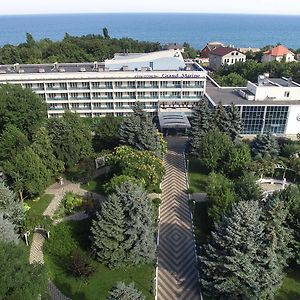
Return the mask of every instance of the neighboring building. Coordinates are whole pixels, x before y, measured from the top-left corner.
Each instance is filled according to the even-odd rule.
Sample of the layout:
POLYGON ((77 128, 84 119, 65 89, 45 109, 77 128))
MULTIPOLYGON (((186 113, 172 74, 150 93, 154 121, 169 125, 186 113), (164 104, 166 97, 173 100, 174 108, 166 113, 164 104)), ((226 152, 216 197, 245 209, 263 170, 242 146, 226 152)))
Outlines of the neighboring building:
POLYGON ((295 54, 292 52, 287 48, 281 45, 279 45, 267 51, 265 51, 262 57, 262 62, 281 61, 291 62, 294 61, 295 54))
POLYGON ((283 135, 291 137, 295 137, 300 131, 300 85, 290 79, 282 78, 270 78, 266 74, 258 77, 258 83, 248 82, 247 87, 243 88, 225 88, 217 87, 211 80, 207 80, 205 95, 210 104, 214 106, 221 102, 224 106, 228 106, 233 103, 239 109, 242 122, 242 134, 250 135, 254 135, 262 133, 269 132, 279 135, 283 135))
POLYGON ((245 47, 243 48, 237 48, 237 51, 238 49, 241 53, 246 54, 248 52, 256 53, 262 50, 259 48, 245 47))
POLYGON ((176 43, 169 43, 163 46, 164 51, 165 50, 181 50, 179 51, 184 52, 184 48, 183 45, 176 43))
POLYGON ((218 70, 220 68, 225 65, 231 65, 236 63, 237 62, 245 62, 246 60, 246 55, 237 50, 238 49, 227 47, 220 47, 213 50, 209 53, 209 67, 214 70, 218 70))
POLYGON ((20 84, 25 88, 30 88, 46 101, 48 108, 48 117, 59 117, 67 110, 75 111, 83 117, 95 117, 107 115, 126 115, 132 112, 132 108, 137 101, 141 102, 146 110, 154 115, 161 111, 165 112, 174 110, 190 114, 192 109, 203 96, 206 82, 206 71, 196 63, 191 61, 185 62, 179 50, 169 50, 149 53, 116 54, 114 58, 101 63, 75 63, 23 65, 0 65, 0 83, 20 84))
POLYGON ((219 42, 210 42, 208 43, 207 43, 205 47, 200 51, 200 58, 207 58, 209 57, 209 53, 213 50, 220 47, 224 47, 224 44, 219 42))

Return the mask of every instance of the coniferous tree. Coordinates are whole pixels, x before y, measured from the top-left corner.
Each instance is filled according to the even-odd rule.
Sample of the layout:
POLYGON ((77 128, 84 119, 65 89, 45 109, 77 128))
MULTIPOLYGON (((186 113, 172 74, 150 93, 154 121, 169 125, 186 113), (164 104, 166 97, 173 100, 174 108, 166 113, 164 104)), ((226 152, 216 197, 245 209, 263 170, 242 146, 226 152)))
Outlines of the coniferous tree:
POLYGON ((204 134, 210 130, 211 130, 212 126, 212 112, 208 105, 206 101, 203 100, 199 102, 199 103, 193 110, 191 120, 191 128, 189 131, 190 143, 189 141, 190 149, 190 150, 193 155, 197 155, 199 153, 200 147, 200 141, 204 134))
POLYGON ((141 104, 138 101, 133 109, 133 113, 122 122, 119 128, 119 132, 120 140, 121 144, 128 145, 138 150, 146 150, 154 152, 158 156, 163 156, 160 137, 158 131, 147 114, 142 108, 141 104))
POLYGON ((14 192, 7 187, 4 182, 0 180, 0 213, 3 213, 4 217, 8 219, 13 223, 18 226, 21 225, 24 219, 25 215, 23 204, 18 201, 16 196, 14 192))
POLYGON ((5 219, 3 214, 4 213, 0 212, 0 241, 7 243, 11 243, 18 244, 19 242, 18 236, 15 231, 15 225, 7 219, 5 219))
POLYGON ((141 187, 130 182, 124 182, 120 187, 116 188, 116 192, 108 197, 108 201, 103 204, 102 208, 92 226, 92 239, 93 243, 92 247, 99 260, 112 268, 129 265, 152 262, 155 256, 155 247, 152 214, 152 209, 146 193, 141 187))
POLYGON ((229 116, 224 106, 220 103, 215 107, 214 116, 214 120, 215 124, 220 131, 225 133, 228 134, 228 132, 230 125, 230 121, 229 116))
POLYGON ((234 205, 231 212, 222 217, 222 221, 216 224, 210 242, 204 246, 204 251, 200 259, 201 279, 202 289, 205 295, 218 299, 261 299, 266 295, 268 287, 265 286, 262 277, 264 274, 264 263, 260 256, 261 248, 264 241, 264 224, 261 219, 261 209, 257 201, 241 201, 234 205))
POLYGON ((240 113, 236 106, 232 104, 232 105, 228 107, 227 112, 228 117, 230 124, 227 131, 228 134, 234 142, 238 137, 239 137, 241 129, 241 120, 240 113))
POLYGON ((277 156, 279 152, 279 148, 278 143, 275 137, 269 132, 264 134, 258 135, 257 136, 253 141, 251 145, 251 150, 254 156, 258 156, 262 157, 267 156, 275 157, 277 156))
POLYGON ((114 194, 109 196, 107 200, 102 204, 100 212, 96 214, 96 218, 93 222, 91 229, 92 235, 92 247, 93 251, 96 255, 97 259, 111 268, 116 268, 120 267, 124 265, 126 252, 124 248, 125 230, 125 220, 124 209, 120 198, 114 194))
POLYGON ((128 284, 130 285, 125 285, 125 283, 123 282, 118 282, 116 286, 112 288, 107 299, 106 297, 106 300, 145 300, 145 296, 139 291, 136 289, 135 288, 133 283, 128 284))

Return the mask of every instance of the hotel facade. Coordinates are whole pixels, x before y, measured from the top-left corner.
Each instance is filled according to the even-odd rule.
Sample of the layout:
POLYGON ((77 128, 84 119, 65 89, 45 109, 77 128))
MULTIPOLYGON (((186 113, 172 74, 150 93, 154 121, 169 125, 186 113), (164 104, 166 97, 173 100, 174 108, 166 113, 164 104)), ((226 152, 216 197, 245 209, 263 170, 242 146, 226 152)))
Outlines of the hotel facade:
POLYGON ((154 115, 161 111, 165 112, 174 110, 190 114, 191 110, 204 95, 206 79, 206 72, 197 64, 193 62, 184 62, 180 50, 167 50, 145 54, 116 54, 114 58, 103 63, 78 63, 27 65, 0 65, 0 83, 20 84, 23 88, 29 88, 36 92, 48 105, 48 117, 60 117, 67 109, 76 112, 83 117, 99 117, 107 115, 121 116, 130 113, 135 103, 139 101, 147 111, 154 115))
POLYGON ((245 135, 254 135, 267 132, 271 132, 277 135, 295 137, 300 133, 300 85, 290 79, 277 78, 270 78, 266 75, 259 77, 257 83, 248 82, 247 86, 239 88, 221 87, 211 79, 200 65, 192 61, 184 61, 181 51, 172 49, 163 51, 141 54, 129 54, 125 53, 116 54, 114 58, 101 63, 76 63, 28 65, 0 65, 0 84, 18 84, 25 88, 30 88, 46 102, 48 107, 48 117, 61 117, 66 110, 75 112, 84 117, 101 117, 106 115, 123 116, 132 112, 132 108, 138 100, 147 112, 153 115, 163 115, 164 125, 167 129, 172 126, 188 128, 189 124, 185 116, 190 116, 193 108, 200 101, 207 101, 213 107, 220 103, 224 106, 235 105, 240 112, 242 123, 241 133, 245 135), (172 114, 174 123, 169 120, 172 114))

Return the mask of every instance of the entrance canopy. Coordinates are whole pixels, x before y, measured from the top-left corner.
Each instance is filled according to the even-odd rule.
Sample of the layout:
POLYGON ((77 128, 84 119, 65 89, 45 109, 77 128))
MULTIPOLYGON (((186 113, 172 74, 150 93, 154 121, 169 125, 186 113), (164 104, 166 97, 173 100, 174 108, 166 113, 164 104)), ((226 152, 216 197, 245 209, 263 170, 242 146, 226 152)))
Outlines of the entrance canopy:
POLYGON ((158 115, 160 127, 162 130, 165 129, 173 128, 177 129, 186 129, 191 127, 190 123, 188 119, 184 113, 180 112, 167 112, 163 113, 159 113, 158 115))

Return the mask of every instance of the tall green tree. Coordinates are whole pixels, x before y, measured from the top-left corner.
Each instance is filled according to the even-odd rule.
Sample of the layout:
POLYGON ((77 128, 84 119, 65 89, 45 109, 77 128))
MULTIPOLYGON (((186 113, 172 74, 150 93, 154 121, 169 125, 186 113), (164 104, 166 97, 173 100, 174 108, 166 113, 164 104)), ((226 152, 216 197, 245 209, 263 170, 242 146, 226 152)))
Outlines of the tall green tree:
POLYGON ((220 103, 215 107, 214 116, 214 120, 215 124, 220 131, 226 133, 227 133, 230 126, 230 120, 226 110, 224 106, 220 103))
POLYGON ((0 212, 0 240, 1 242, 18 244, 19 242, 18 235, 16 234, 16 230, 15 226, 12 222, 5 218, 2 212, 0 212))
POLYGON ((64 162, 67 167, 73 167, 80 159, 92 156, 92 138, 90 129, 80 117, 79 115, 71 112, 66 112, 62 118, 56 119, 50 119, 48 123, 48 129, 54 150, 54 153, 57 159, 64 162))
POLYGON ((5 84, 0 86, 0 133, 9 125, 13 125, 15 126, 30 138, 38 128, 42 126, 46 122, 47 116, 47 108, 45 102, 35 93, 28 89, 23 89, 22 86, 5 84))
POLYGON ((124 182, 116 191, 113 195, 109 196, 108 204, 103 206, 101 210, 93 224, 92 233, 93 249, 99 260, 111 267, 117 267, 127 265, 135 265, 145 263, 154 262, 155 254, 154 227, 152 217, 152 208, 146 193, 143 188, 130 182, 124 182), (115 219, 119 216, 119 220, 115 219), (114 232, 116 230, 117 234, 114 232))
POLYGON ((18 152, 22 150, 27 146, 29 145, 29 142, 27 136, 19 129, 14 125, 8 125, 5 129, 0 136, 0 161, 4 161, 10 159, 14 159, 18 152))
POLYGON ((209 202, 208 214, 210 218, 214 221, 219 221, 222 215, 230 210, 232 206, 237 200, 236 193, 235 195, 233 182, 232 182, 221 174, 215 173, 211 173, 209 176, 208 184, 206 189, 209 202))
POLYGON ((241 129, 241 118, 240 113, 236 106, 232 104, 231 106, 227 107, 227 114, 230 124, 230 125, 227 130, 227 133, 231 138, 234 142, 239 137, 241 129))
POLYGON ((212 111, 209 107, 206 101, 202 100, 203 101, 199 101, 198 106, 194 107, 191 118, 191 129, 189 130, 190 146, 190 150, 192 154, 197 156, 200 150, 200 141, 204 134, 211 130, 212 128, 212 111))
POLYGON ((220 223, 216 223, 209 242, 204 248, 200 259, 201 283, 203 293, 207 296, 217 299, 264 299, 268 292, 268 286, 266 286, 263 277, 265 276, 264 269, 265 262, 261 255, 261 249, 265 241, 264 230, 264 224, 261 219, 262 212, 257 201, 241 201, 234 205, 232 209, 228 214, 224 215, 220 223))
POLYGON ((24 193, 31 196, 35 195, 39 195, 43 193, 50 181, 51 173, 46 167, 40 157, 29 147, 26 147, 23 151, 19 152, 13 161, 8 161, 4 163, 4 170, 7 175, 11 178, 15 190, 18 191, 21 201, 25 200, 24 199, 24 193))
POLYGON ((270 157, 275 157, 278 155, 279 151, 279 146, 277 141, 273 134, 272 135, 269 131, 268 133, 257 135, 255 139, 252 141, 251 146, 251 150, 254 156, 261 157, 269 156, 270 157))
POLYGON ((120 143, 130 146, 138 150, 146 150, 154 152, 158 156, 162 156, 162 147, 160 137, 158 131, 152 121, 147 114, 142 108, 141 104, 138 101, 133 109, 133 113, 128 117, 124 119, 119 128, 120 143))
POLYGON ((198 156, 204 166, 210 171, 214 171, 218 169, 222 164, 226 154, 227 156, 228 152, 233 146, 232 142, 229 136, 217 129, 212 129, 204 134, 200 140, 199 147, 199 151, 198 156))
POLYGON ((108 300, 145 300, 145 296, 139 291, 135 288, 134 283, 130 283, 129 285, 125 285, 125 283, 123 282, 118 282, 117 285, 110 290, 108 298, 105 299, 108 300))
POLYGON ((109 39, 110 37, 108 31, 108 30, 105 26, 102 31, 103 31, 103 36, 105 39, 109 39))
POLYGON ((42 127, 38 129, 33 138, 32 150, 40 157, 47 169, 51 172, 51 176, 57 176, 64 171, 64 167, 63 162, 59 160, 54 156, 54 152, 50 137, 46 128, 42 127))
POLYGON ((125 218, 124 209, 121 200, 117 195, 113 194, 108 197, 107 201, 103 202, 100 212, 96 214, 96 217, 91 228, 92 249, 95 254, 97 259, 108 266, 110 268, 117 268, 123 266, 126 260, 125 257, 126 255, 124 246, 125 234, 125 218))
POLYGON ((0 211, 4 216, 6 218, 16 225, 19 226, 23 223, 25 216, 24 206, 18 200, 14 192, 7 187, 4 182, 0 180, 0 211))
POLYGON ((99 118, 99 120, 96 125, 94 130, 95 134, 93 138, 93 145, 96 152, 100 151, 104 149, 110 149, 110 150, 118 146, 120 142, 119 139, 119 127, 123 119, 123 118, 119 117, 109 116, 109 115, 102 118, 99 118))
POLYGON ((42 299, 47 293, 47 283, 48 285, 47 275, 43 265, 30 265, 28 261, 28 257, 24 250, 24 247, 13 245, 15 244, 0 242, 0 267, 1 271, 0 292, 0 299, 15 300, 27 300, 38 299, 39 295, 42 295, 42 299))

